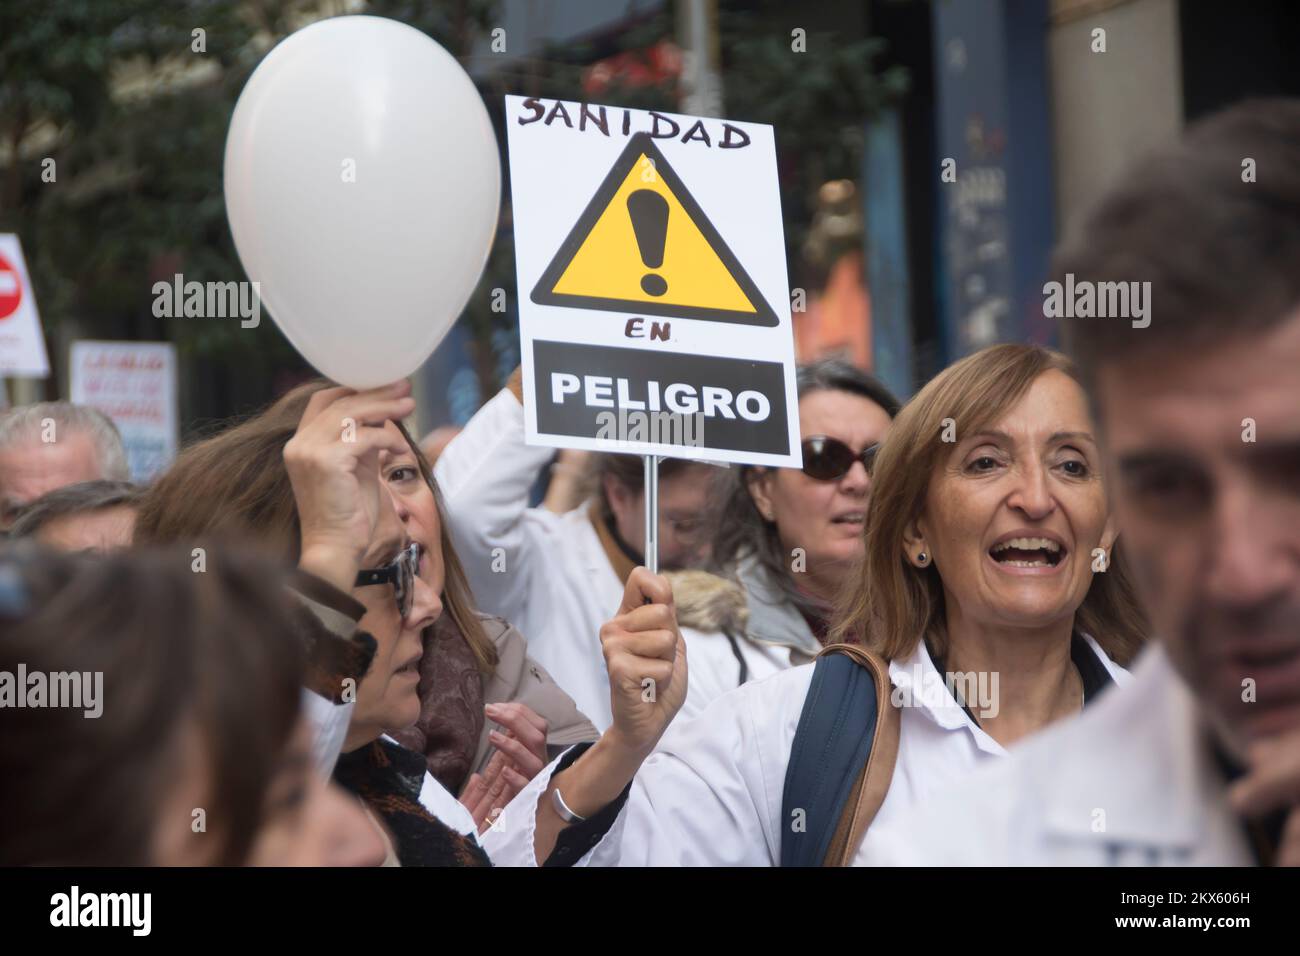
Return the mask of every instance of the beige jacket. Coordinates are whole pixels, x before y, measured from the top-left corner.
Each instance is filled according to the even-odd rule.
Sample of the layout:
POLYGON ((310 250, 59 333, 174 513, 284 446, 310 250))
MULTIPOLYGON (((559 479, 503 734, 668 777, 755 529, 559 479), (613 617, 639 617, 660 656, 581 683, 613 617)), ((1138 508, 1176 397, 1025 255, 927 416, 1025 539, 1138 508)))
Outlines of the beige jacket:
MULTIPOLYGON (((523 635, 512 625, 503 619, 479 613, 479 617, 489 637, 495 645, 499 659, 495 672, 484 681, 484 704, 516 701, 527 706, 548 722, 547 744, 548 756, 553 759, 573 744, 596 741, 600 736, 592 722, 580 712, 571 697, 554 681, 546 670, 527 656, 527 643, 523 635)), ((474 761, 474 772, 483 772, 492 750, 487 734, 496 725, 485 722, 474 761)))

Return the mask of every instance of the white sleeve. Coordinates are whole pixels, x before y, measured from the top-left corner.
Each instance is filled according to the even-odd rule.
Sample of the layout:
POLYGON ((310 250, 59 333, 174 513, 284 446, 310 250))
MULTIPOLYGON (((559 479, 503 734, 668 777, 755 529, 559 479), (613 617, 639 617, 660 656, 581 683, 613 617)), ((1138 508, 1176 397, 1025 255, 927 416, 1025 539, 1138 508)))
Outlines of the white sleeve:
POLYGON ((770 739, 779 722, 756 718, 755 706, 765 702, 747 686, 716 699, 695 718, 674 723, 654 754, 641 766, 622 814, 623 826, 618 843, 608 838, 591 851, 591 865, 670 866, 775 866, 779 861, 780 799, 784 784, 784 763, 773 756, 788 751, 788 741, 770 739))
MULTIPOLYGON (((593 866, 776 866, 780 857, 781 803, 791 741, 811 678, 811 668, 792 668, 720 696, 692 720, 675 719, 658 747, 636 773, 628 799, 610 829, 574 865, 593 866)), ((547 766, 497 817, 499 832, 487 831, 480 839, 495 865, 534 865, 533 835, 538 804, 559 761, 547 766)))
POLYGON ((812 667, 793 667, 721 694, 692 719, 674 721, 658 747, 637 774, 627 806, 620 844, 595 847, 592 862, 628 865, 777 866, 780 860, 781 838, 784 826, 782 802, 791 747, 813 673, 812 667))
MULTIPOLYGON (((479 835, 478 840, 494 866, 537 867, 535 844, 536 816, 540 800, 565 754, 561 754, 533 778, 493 820, 489 828, 479 835)), ((609 844, 618 845, 626 814, 622 811, 596 845, 573 863, 574 867, 592 865, 593 853, 609 844)))
POLYGON ((519 620, 528 596, 529 578, 538 561, 528 527, 529 493, 541 470, 551 459, 554 449, 525 445, 524 408, 512 392, 504 388, 476 413, 461 433, 449 443, 434 466, 434 475, 446 503, 445 521, 480 608, 511 620, 519 620))
POLYGON ((785 767, 789 761, 790 709, 797 715, 808 685, 800 674, 751 683, 718 697, 692 719, 676 719, 653 754, 641 767, 620 817, 624 820, 617 844, 609 837, 590 852, 590 865, 649 866, 776 866, 780 859, 781 794, 785 786, 785 767))
MULTIPOLYGON (((752 778, 763 776, 750 746, 753 722, 739 707, 708 709, 701 718, 713 721, 683 735, 677 746, 670 742, 648 758, 636 775, 627 802, 606 835, 573 864, 579 866, 699 866, 713 865, 772 866, 775 860, 765 823, 770 816, 765 787, 752 778)), ((536 866, 533 843, 536 810, 557 764, 552 762, 498 815, 495 825, 479 836, 494 866, 536 866)))

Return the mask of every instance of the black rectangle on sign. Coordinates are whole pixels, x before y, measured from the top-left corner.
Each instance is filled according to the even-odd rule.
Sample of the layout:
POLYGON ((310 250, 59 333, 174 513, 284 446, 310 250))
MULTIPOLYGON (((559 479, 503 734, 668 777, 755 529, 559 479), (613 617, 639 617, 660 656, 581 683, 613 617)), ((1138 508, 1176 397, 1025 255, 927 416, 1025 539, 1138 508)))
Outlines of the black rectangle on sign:
POLYGON ((699 427, 693 444, 706 448, 776 455, 790 454, 783 367, 781 363, 537 340, 533 344, 534 393, 538 433, 596 439, 609 436, 610 413, 659 412, 693 416, 699 427))

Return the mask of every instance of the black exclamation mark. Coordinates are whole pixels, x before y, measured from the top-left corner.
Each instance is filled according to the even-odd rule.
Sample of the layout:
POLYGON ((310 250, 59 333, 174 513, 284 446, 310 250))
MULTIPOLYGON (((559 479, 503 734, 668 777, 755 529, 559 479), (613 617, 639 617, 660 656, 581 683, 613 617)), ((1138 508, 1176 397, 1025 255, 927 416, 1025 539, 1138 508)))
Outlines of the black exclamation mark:
MULTIPOLYGON (((662 268, 663 262, 669 209, 667 201, 657 192, 646 189, 639 189, 628 195, 627 204, 641 258, 647 268, 655 269, 662 268)), ((669 289, 666 280, 660 275, 648 273, 641 280, 641 287, 645 293, 654 296, 662 296, 669 289)))

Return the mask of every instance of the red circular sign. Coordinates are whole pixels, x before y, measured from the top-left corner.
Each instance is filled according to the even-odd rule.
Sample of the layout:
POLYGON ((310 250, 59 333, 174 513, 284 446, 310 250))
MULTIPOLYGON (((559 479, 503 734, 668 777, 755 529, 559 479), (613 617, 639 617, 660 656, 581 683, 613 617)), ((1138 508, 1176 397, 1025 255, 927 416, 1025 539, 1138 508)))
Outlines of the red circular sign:
POLYGON ((22 299, 23 292, 21 275, 16 267, 12 264, 0 253, 0 321, 6 319, 16 311, 22 299))

